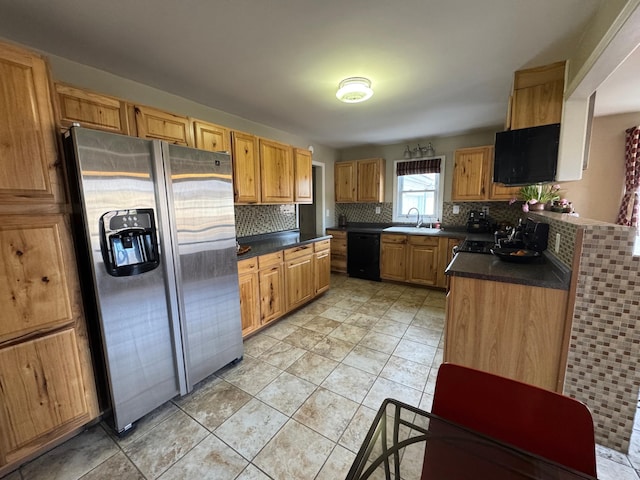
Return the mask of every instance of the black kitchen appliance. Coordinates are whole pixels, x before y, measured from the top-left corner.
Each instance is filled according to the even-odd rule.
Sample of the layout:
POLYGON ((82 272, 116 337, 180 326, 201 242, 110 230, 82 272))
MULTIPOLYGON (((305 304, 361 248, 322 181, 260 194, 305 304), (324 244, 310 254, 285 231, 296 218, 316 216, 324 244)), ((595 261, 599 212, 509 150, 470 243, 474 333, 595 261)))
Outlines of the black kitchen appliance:
POLYGON ((491 249, 495 246, 494 242, 487 240, 472 240, 466 239, 461 243, 454 248, 454 253, 464 252, 471 253, 476 253, 491 254, 491 249))
POLYGON ((490 221, 485 212, 476 210, 472 210, 469 214, 466 227, 467 232, 476 233, 489 233, 491 230, 491 225, 490 221))
POLYGON ((380 260, 380 234, 368 232, 347 232, 347 271, 349 276, 359 278, 371 280, 380 281, 380 270, 379 266, 380 260))

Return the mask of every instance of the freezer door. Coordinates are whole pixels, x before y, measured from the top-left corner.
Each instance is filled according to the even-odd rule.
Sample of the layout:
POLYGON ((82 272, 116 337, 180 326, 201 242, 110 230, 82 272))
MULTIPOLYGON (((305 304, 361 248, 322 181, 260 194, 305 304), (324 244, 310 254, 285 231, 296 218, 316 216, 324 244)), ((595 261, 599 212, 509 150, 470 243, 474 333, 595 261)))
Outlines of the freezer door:
POLYGON ((172 323, 172 309, 177 313, 177 306, 172 306, 165 279, 173 269, 171 262, 167 264, 169 241, 157 220, 164 216, 155 180, 154 158, 162 153, 159 145, 147 140, 73 127, 71 135, 65 140, 67 149, 72 154, 70 170, 76 204, 83 206, 76 209, 76 222, 82 225, 76 242, 83 246, 88 278, 82 280, 91 284, 85 291, 85 302, 88 322, 97 322, 100 329, 116 431, 122 431, 130 424, 177 395, 184 380, 183 356, 179 339, 179 325, 172 323), (141 218, 135 218, 137 211, 155 215, 160 261, 156 268, 137 274, 117 276, 108 273, 101 250, 100 219, 108 212, 108 227, 115 231, 116 227, 141 228, 141 218), (94 298, 86 298, 86 292, 93 294, 94 298))
POLYGON ((187 389, 191 390, 193 385, 243 355, 240 311, 231 161, 229 155, 167 144, 163 144, 166 174, 169 180, 168 185, 170 211, 174 213, 172 222, 174 243, 180 312, 187 377, 187 389))

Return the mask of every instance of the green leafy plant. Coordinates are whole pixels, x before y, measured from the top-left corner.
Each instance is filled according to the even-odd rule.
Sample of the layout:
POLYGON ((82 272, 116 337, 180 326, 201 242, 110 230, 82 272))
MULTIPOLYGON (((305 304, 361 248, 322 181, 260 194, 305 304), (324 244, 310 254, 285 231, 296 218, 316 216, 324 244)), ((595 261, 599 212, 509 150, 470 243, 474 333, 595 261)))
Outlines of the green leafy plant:
POLYGON ((560 199, 560 185, 556 184, 544 184, 546 185, 537 184, 535 185, 528 185, 521 188, 518 195, 519 199, 520 199, 531 205, 538 203, 549 203, 560 199))

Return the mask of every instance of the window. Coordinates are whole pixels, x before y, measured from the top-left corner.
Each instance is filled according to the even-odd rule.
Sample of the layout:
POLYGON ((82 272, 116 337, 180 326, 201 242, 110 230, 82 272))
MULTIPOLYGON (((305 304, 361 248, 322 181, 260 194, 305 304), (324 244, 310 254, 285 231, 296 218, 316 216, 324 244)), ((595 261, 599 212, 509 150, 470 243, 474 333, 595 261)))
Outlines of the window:
POLYGON ((434 222, 442 217, 444 165, 444 156, 421 160, 396 161, 394 165, 396 176, 394 184, 394 203, 393 220, 399 222, 414 222, 417 217, 414 208, 420 212, 420 217, 423 222, 434 222))

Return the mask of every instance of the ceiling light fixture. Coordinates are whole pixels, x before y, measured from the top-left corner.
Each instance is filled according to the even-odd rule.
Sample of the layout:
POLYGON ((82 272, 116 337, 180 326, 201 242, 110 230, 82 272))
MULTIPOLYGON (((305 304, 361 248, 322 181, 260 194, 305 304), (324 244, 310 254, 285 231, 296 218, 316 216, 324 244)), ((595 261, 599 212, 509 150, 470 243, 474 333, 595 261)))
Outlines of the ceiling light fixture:
POLYGON ((350 77, 343 80, 339 83, 339 88, 335 96, 341 101, 347 103, 359 103, 368 100, 373 95, 373 91, 371 88, 371 82, 369 79, 362 77, 350 77))

